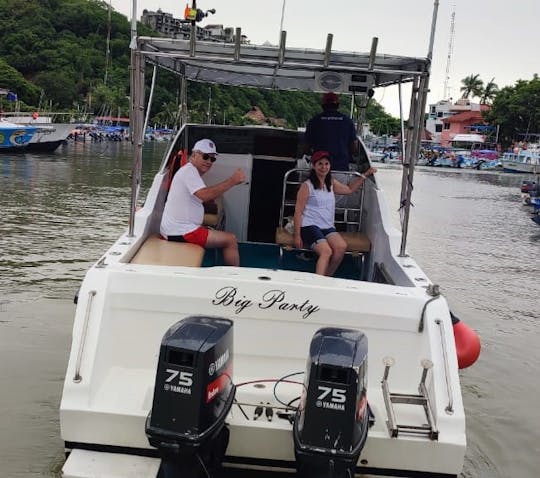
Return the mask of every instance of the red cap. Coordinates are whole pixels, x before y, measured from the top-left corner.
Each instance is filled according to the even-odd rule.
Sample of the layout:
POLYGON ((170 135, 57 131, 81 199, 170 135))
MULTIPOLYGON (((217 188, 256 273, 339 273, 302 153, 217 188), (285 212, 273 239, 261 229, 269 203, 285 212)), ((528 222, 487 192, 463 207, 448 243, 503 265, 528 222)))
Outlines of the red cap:
POLYGON ((322 104, 326 105, 327 104, 339 104, 339 96, 332 92, 328 92, 323 95, 322 100, 322 104))
POLYGON ((330 160, 330 153, 327 151, 320 150, 313 153, 310 160, 313 167, 317 161, 321 160, 326 158, 326 159, 330 160))

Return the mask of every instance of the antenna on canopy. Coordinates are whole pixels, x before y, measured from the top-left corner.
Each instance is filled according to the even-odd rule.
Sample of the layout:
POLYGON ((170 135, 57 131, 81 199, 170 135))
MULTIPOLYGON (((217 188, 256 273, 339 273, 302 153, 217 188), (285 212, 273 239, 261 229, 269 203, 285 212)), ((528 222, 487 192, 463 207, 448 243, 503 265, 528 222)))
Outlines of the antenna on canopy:
POLYGON ((132 50, 136 49, 137 25, 137 0, 132 0, 131 20, 131 24, 130 37, 131 38, 130 45, 130 49, 132 50))
POLYGON ((283 0, 282 7, 281 18, 280 25, 280 29, 279 38, 281 41, 281 33, 283 30, 283 24, 285 11, 286 5, 286 0, 283 0))
POLYGON ((446 65, 445 78, 443 90, 444 99, 446 100, 450 97, 449 86, 449 80, 450 76, 449 76, 451 61, 453 50, 455 30, 455 4, 451 15, 450 34, 448 48, 447 62, 446 65))
POLYGON ((206 17, 210 14, 216 14, 216 9, 210 9, 206 11, 200 10, 197 6, 196 0, 192 0, 192 5, 193 6, 189 7, 189 2, 186 6, 184 12, 184 19, 191 22, 190 37, 190 56, 195 57, 197 28, 196 23, 200 21, 206 17))

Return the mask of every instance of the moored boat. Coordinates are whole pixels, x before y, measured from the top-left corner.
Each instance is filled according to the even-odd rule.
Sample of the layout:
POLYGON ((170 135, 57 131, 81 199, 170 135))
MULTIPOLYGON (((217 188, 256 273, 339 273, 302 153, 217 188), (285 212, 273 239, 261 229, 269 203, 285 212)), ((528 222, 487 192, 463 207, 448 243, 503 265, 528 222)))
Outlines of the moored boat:
POLYGON ((30 142, 38 130, 36 127, 19 125, 2 119, 0 122, 0 152, 21 152, 26 150, 30 142))
POLYGON ((57 149, 61 144, 65 143, 73 127, 70 123, 53 122, 53 114, 47 114, 29 113, 27 114, 17 113, 9 117, 9 121, 24 126, 30 126, 36 128, 36 133, 27 145, 27 150, 35 152, 51 152, 57 149))
MULTIPOLYGON (((458 369, 472 364, 479 354, 477 338, 466 325, 452 318, 445 298, 405 250, 413 175, 428 88, 434 30, 433 23, 429 55, 421 58, 377 54, 375 40, 369 53, 333 52, 329 35, 324 51, 286 48, 284 33, 279 47, 240 44, 240 30, 235 45, 209 43, 154 37, 137 37, 132 58, 132 118, 134 154, 129 228, 88 271, 79 292, 70 353, 60 408, 61 435, 69 455, 63 468, 63 477, 173 477, 209 476, 220 466, 275 471, 298 471, 301 476, 349 477, 358 474, 451 478, 462 472, 466 445, 465 418, 458 369), (178 73, 184 80, 200 80, 232 85, 365 95, 371 88, 411 83, 411 117, 404 156, 403 211, 402 233, 392 226, 384 195, 375 178, 366 180, 359 193, 336 208, 336 223, 347 244, 346 258, 334 277, 317 276, 308 251, 295 249, 285 223, 294 208, 295 192, 308 172, 302 159, 302 132, 263 127, 185 124, 171 143, 141 208, 138 199, 142 159, 144 74, 145 61, 178 73), (204 218, 207 224, 234 232, 239 241, 240 267, 224 266, 221 254, 190 244, 164 241, 157 236, 170 181, 196 142, 203 138, 213 138, 220 156, 204 179, 210 186, 228 177, 240 166, 246 173, 249 181, 226 192, 221 203, 204 218)), ((368 152, 362 143, 347 176, 354 179, 370 167, 368 152)))
POLYGON ((530 144, 528 149, 522 149, 515 152, 508 152, 504 153, 502 160, 504 171, 518 173, 529 173, 536 174, 540 173, 540 145, 530 144))

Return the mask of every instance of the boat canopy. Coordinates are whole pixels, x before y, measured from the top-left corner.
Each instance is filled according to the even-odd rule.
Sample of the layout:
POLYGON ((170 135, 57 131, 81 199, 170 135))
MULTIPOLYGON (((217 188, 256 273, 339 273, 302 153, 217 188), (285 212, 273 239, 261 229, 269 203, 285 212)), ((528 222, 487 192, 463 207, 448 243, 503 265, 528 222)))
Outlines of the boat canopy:
POLYGON ((377 39, 374 39, 370 53, 343 52, 331 50, 331 35, 328 35, 326 50, 294 48, 286 48, 283 34, 280 47, 260 45, 216 43, 212 42, 194 42, 184 39, 174 39, 158 37, 137 37, 138 49, 146 61, 169 70, 193 81, 239 86, 284 90, 294 90, 318 92, 332 91, 340 93, 359 94, 366 93, 370 88, 408 82, 429 73, 430 60, 426 58, 418 58, 376 54, 377 39))
POLYGON ((367 102, 373 95, 372 88, 398 85, 401 123, 403 177, 400 203, 402 210, 402 237, 400 255, 406 256, 405 250, 415 162, 419 151, 429 80, 439 0, 434 0, 434 6, 427 57, 407 57, 377 53, 378 38, 373 37, 369 53, 332 51, 333 34, 327 34, 325 49, 286 48, 286 32, 281 30, 279 46, 242 44, 241 28, 236 28, 235 43, 197 42, 194 21, 189 39, 179 39, 137 36, 135 16, 132 17, 130 123, 133 145, 132 197, 130 207, 130 235, 132 235, 139 188, 141 183, 142 149, 146 121, 144 116, 145 63, 154 64, 154 69, 150 97, 151 99, 158 66, 179 75, 182 79, 180 96, 182 115, 186 112, 187 80, 226 85, 293 91, 322 92, 329 91, 367 98, 362 108, 367 108, 367 102), (402 112, 402 83, 413 82, 406 135, 402 112))

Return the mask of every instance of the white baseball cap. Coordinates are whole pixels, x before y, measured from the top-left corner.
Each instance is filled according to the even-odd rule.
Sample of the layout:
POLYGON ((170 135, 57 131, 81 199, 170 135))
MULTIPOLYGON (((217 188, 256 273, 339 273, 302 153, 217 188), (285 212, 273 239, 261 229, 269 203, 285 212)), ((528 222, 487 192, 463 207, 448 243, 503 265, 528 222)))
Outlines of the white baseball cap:
POLYGON ((212 154, 216 155, 218 154, 216 148, 215 143, 209 139, 202 139, 198 141, 197 141, 193 147, 192 151, 198 151, 202 153, 212 154))

